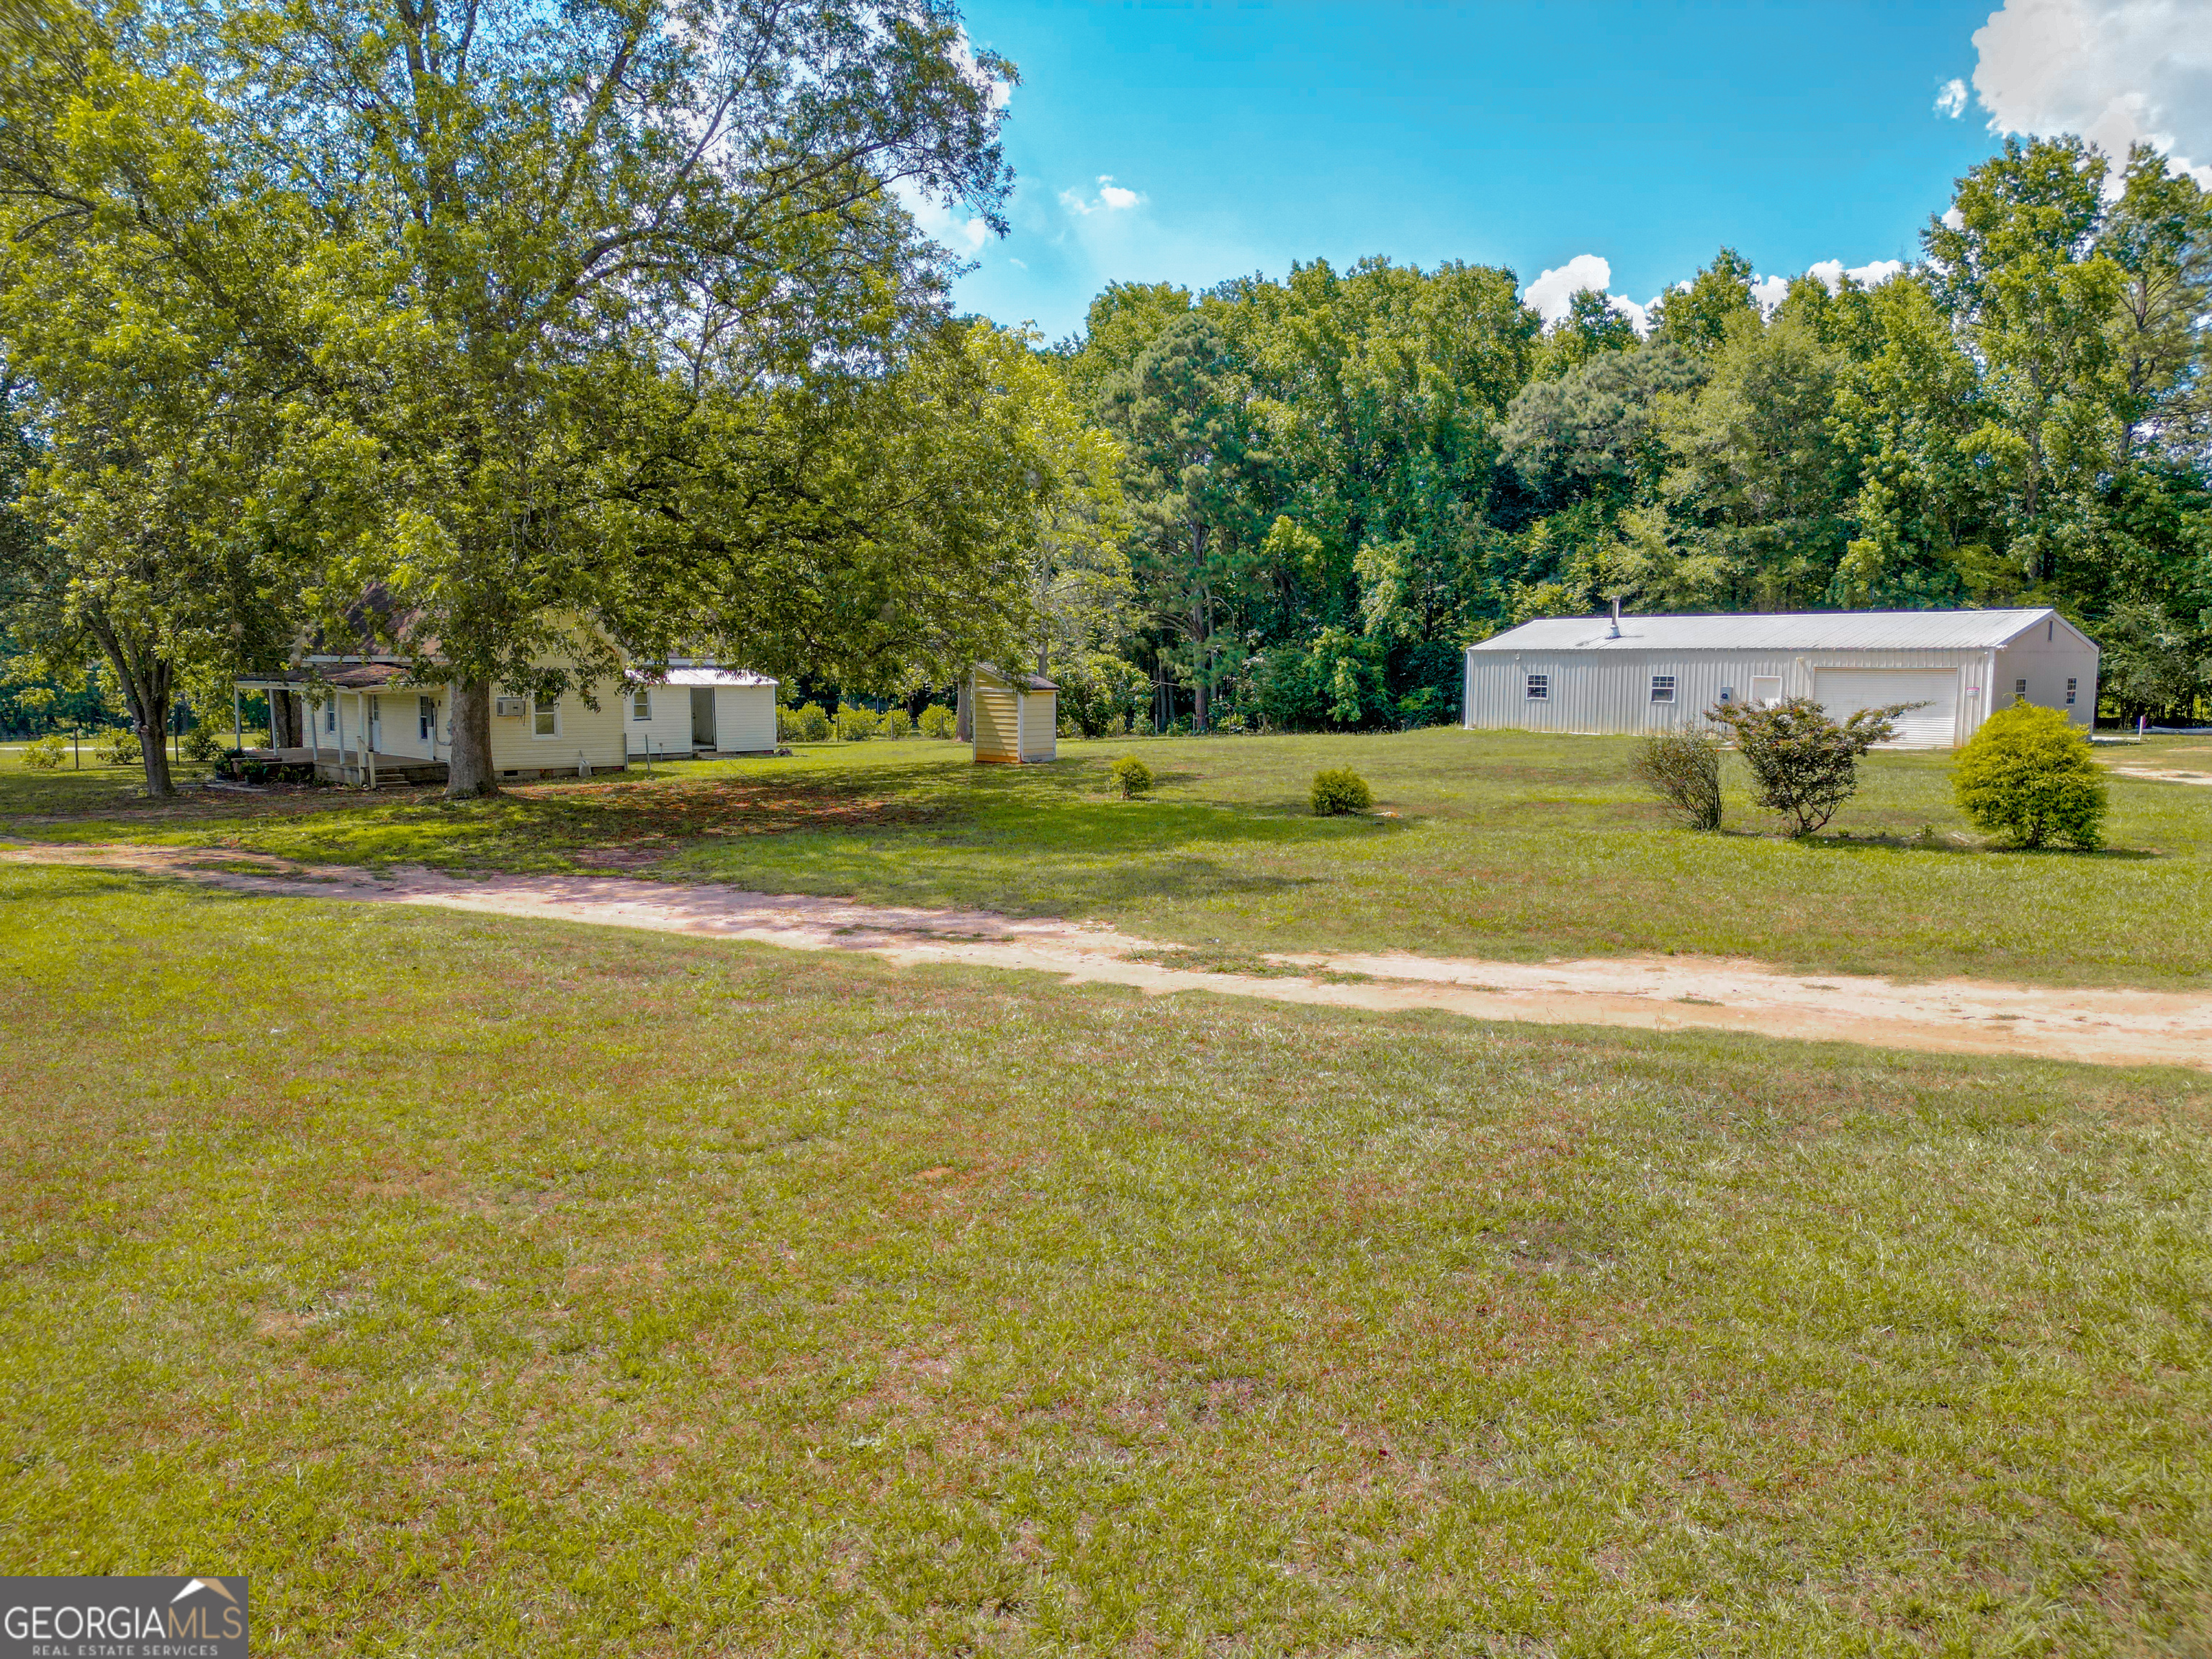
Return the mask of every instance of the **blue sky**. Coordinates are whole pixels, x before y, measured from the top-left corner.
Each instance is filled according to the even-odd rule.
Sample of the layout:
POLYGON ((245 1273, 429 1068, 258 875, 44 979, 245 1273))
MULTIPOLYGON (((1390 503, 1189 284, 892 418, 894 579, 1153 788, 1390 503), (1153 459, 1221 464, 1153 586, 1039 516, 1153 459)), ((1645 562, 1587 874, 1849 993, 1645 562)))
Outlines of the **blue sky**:
MULTIPOLYGON (((2085 131, 2117 95, 2163 143, 2192 148, 2202 75, 2172 64, 2169 30, 2212 21, 2203 0, 2154 0, 2144 41, 2113 46, 2103 0, 2008 0, 2006 16, 1980 4, 1590 4, 1049 3, 1045 0, 966 0, 968 33, 1020 65, 1006 138, 1019 179, 1008 238, 983 241, 955 301, 1006 324, 1033 320, 1053 339, 1078 329, 1090 298, 1109 279, 1173 280, 1196 287, 1321 256, 1341 265, 1369 253, 1426 266, 1450 258, 1512 266, 1524 284, 1581 255, 1605 260, 1613 293, 1643 302, 1732 244, 1768 275, 1915 257, 1918 229, 1948 203, 1951 180, 1998 146, 1990 122, 2032 130, 2062 118, 2085 131), (2114 58, 2066 48, 2069 27, 2114 58)), ((964 254, 974 233, 957 215, 928 220, 939 237, 964 254)))

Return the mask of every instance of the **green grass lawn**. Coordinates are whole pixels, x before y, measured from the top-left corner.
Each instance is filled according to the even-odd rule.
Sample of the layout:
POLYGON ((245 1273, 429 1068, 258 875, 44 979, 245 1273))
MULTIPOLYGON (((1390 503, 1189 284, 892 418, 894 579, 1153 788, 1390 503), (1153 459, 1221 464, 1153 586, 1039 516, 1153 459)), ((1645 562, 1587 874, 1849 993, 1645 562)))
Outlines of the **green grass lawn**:
MULTIPOLYGON (((958 745, 923 741, 817 745, 787 759, 682 763, 654 779, 531 786, 494 803, 452 805, 424 793, 368 799, 333 791, 250 800, 228 796, 167 806, 124 803, 112 780, 0 773, 0 832, 68 839, 131 837, 251 848, 319 860, 562 871, 619 857, 665 876, 724 878, 758 889, 1100 918, 1176 943, 1238 951, 1389 948, 1515 958, 1656 950, 1747 956, 1808 971, 1962 974, 2062 983, 2203 984, 2212 965, 2212 788, 2114 778, 2112 850, 2098 855, 1990 850, 1951 805, 1947 754, 1881 754, 1866 763, 1863 790, 1826 834, 1797 843, 1781 839, 1735 784, 1729 831, 1713 837, 1673 828, 1626 776, 1627 741, 1437 730, 1403 735, 1069 744, 1050 768, 975 769, 958 745), (1322 821, 1308 812, 1304 792, 1316 769, 1348 763, 1372 781, 1385 817, 1322 821), (1122 802, 1105 775, 1114 758, 1134 749, 1161 777, 1154 799, 1122 802)), ((2212 745, 2161 738, 2108 754, 2118 763, 2212 769, 2212 745)))
POLYGON ((1591 1034, 1178 998, 502 919, 250 898, 88 872, 0 869, 0 1389, 10 1571, 250 1572, 259 1653, 2197 1655, 2212 1641, 2212 1084, 2201 1077, 1922 1057, 1711 1036, 1591 1034))

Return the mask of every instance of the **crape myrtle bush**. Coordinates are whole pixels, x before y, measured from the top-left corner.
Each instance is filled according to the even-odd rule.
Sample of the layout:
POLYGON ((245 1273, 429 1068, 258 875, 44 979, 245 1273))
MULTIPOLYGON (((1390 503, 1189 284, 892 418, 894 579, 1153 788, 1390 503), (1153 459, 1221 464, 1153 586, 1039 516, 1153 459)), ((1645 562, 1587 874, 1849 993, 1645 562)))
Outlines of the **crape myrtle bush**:
POLYGON ((1954 767, 1953 783, 1960 806, 1978 827, 2024 848, 2039 848, 2056 842, 2088 851, 2103 845, 2102 824, 2108 805, 2105 783, 2086 736, 2060 711, 2018 702, 1990 717, 1961 751, 1954 767))
POLYGON ((1793 835, 1805 836, 1825 826, 1856 787, 1856 762, 1871 746, 1895 736, 1894 716, 1921 704, 1904 703, 1858 711, 1839 724, 1814 699, 1799 696, 1762 707, 1737 703, 1717 704, 1707 712, 1708 720, 1729 728, 1753 777, 1760 802, 1791 821, 1793 835))
POLYGON ((70 757, 69 746, 58 733, 49 733, 27 744, 22 754, 22 763, 32 769, 45 770, 58 769, 67 764, 70 757))
POLYGON ((1330 816, 1367 811, 1373 805, 1373 793, 1366 781, 1349 768, 1326 769, 1315 775, 1310 792, 1311 809, 1316 816, 1330 816))
POLYGON ((1720 744, 1709 732, 1680 728, 1646 737, 1638 745, 1631 762, 1632 775, 1659 797, 1668 811, 1695 830, 1718 830, 1723 816, 1720 782, 1720 744))
POLYGON ((854 743, 876 737, 882 727, 877 711, 858 705, 848 704, 840 707, 835 718, 836 734, 840 740, 854 743))
POLYGON ((919 728, 923 736, 933 738, 947 739, 956 737, 957 723, 956 712, 951 708, 933 703, 924 708, 919 720, 919 728))

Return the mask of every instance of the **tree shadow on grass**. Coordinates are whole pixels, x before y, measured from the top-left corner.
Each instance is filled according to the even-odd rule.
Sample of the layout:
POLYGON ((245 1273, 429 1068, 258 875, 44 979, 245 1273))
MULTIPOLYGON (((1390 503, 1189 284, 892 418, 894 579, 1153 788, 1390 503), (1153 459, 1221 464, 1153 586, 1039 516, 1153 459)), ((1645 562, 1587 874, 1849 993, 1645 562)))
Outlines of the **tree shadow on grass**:
POLYGON ((2059 847, 2030 848, 1968 843, 1942 836, 1927 839, 1914 836, 1819 833, 1794 839, 1795 844, 1815 852, 1863 851, 1906 854, 1966 855, 1994 858, 2052 859, 2097 862, 2136 862, 2157 860, 2170 856, 2151 848, 2106 848, 2091 850, 2059 847))

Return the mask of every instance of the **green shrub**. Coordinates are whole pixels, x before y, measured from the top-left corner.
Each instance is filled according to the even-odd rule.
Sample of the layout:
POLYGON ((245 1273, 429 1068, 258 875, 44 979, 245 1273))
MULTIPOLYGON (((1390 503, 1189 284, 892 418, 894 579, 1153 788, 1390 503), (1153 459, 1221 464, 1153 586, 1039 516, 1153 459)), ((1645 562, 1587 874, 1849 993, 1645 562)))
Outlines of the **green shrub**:
POLYGON ((914 720, 904 708, 894 707, 884 711, 879 724, 882 734, 887 738, 896 739, 906 738, 913 732, 914 720))
POLYGON ((854 742, 865 740, 878 735, 878 723, 877 712, 859 705, 842 705, 835 716, 836 734, 842 741, 854 742))
POLYGON ((956 737, 957 727, 957 714, 953 709, 933 703, 924 708, 919 720, 920 730, 924 736, 932 738, 948 739, 956 737))
POLYGON ((1320 770, 1312 781, 1310 798, 1312 810, 1316 816, 1330 816, 1366 811, 1373 805, 1373 793, 1367 782, 1350 769, 1340 768, 1320 770))
POLYGON ((180 741, 181 751, 186 759, 201 763, 212 763, 230 750, 232 733, 222 732, 204 724, 198 724, 184 733, 180 741))
POLYGON ((51 732, 28 744, 23 752, 22 763, 27 768, 44 771, 59 769, 67 764, 70 757, 69 746, 59 734, 51 732))
POLYGON ((1140 760, 1133 757, 1123 757, 1112 766, 1109 775, 1125 799, 1133 799, 1148 794, 1154 786, 1155 779, 1150 769, 1140 760))
POLYGON ((2057 842, 2092 851, 2103 842, 2102 823, 2109 806, 2105 783, 2086 736, 2060 711, 2019 702, 1992 715, 1960 753, 1952 776, 1959 805, 1978 826, 2026 848, 2057 842))
POLYGON ((1873 745, 1895 736, 1894 716, 1920 704, 1906 703, 1858 711, 1839 724, 1818 702, 1808 697, 1793 697, 1769 706, 1722 703, 1707 711, 1707 719, 1729 728, 1753 775, 1761 803, 1791 820, 1794 835, 1805 836, 1824 826, 1856 789, 1856 762, 1873 745))
POLYGON ((828 739, 831 730, 830 718, 818 703, 811 702, 795 708, 779 710, 779 738, 783 742, 818 743, 828 739))
POLYGON ((138 735, 125 727, 103 734, 94 750, 96 758, 110 765, 127 766, 143 763, 143 755, 138 735))
POLYGON ((1694 830, 1713 832, 1722 826, 1723 805, 1720 785, 1720 744, 1705 732, 1680 728, 1649 736, 1638 744, 1631 761, 1631 775, 1657 795, 1668 811, 1694 830))

